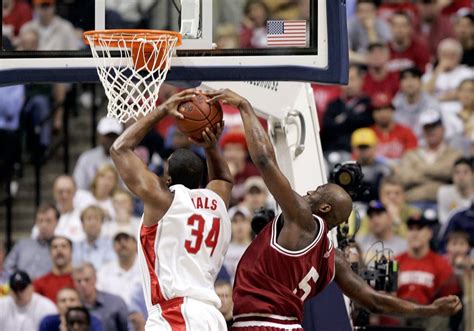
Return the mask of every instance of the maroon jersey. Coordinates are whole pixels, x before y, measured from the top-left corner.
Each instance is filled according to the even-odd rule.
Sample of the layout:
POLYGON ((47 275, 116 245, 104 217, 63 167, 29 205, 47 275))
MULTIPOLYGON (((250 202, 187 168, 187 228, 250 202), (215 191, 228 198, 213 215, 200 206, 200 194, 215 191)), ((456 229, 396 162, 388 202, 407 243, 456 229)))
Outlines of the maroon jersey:
POLYGON ((281 216, 264 228, 249 246, 238 264, 233 294, 234 308, 234 327, 263 326, 271 326, 279 328, 289 324, 295 327, 302 323, 304 302, 319 293, 333 280, 335 273, 335 266, 333 245, 328 236, 328 229, 325 223, 321 218, 314 216, 316 221, 319 225, 319 230, 314 240, 304 249, 297 251, 291 251, 280 246, 277 242, 277 236, 282 227, 281 216))

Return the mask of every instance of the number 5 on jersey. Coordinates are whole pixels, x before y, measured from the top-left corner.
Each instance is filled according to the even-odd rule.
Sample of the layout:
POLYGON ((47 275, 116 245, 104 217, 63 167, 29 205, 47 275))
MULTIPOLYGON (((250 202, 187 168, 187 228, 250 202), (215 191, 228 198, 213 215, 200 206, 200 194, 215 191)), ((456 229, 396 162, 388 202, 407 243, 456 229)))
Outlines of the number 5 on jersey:
POLYGON ((304 301, 311 292, 312 288, 311 289, 310 281, 312 281, 315 285, 319 277, 318 273, 314 267, 311 267, 310 271, 307 274, 299 283, 298 288, 294 289, 293 293, 296 294, 300 291, 303 291, 303 293, 301 297, 300 296, 301 301, 304 301))
MULTIPOLYGON (((198 214, 194 214, 189 217, 187 222, 188 226, 192 227, 191 236, 194 236, 193 240, 186 240, 184 245, 189 254, 196 254, 201 248, 202 243, 204 236, 204 232, 205 220, 202 215, 198 214)), ((216 217, 217 218, 213 218, 212 227, 208 233, 204 242, 207 247, 211 249, 211 256, 213 255, 216 245, 217 245, 220 227, 220 219, 216 217)))

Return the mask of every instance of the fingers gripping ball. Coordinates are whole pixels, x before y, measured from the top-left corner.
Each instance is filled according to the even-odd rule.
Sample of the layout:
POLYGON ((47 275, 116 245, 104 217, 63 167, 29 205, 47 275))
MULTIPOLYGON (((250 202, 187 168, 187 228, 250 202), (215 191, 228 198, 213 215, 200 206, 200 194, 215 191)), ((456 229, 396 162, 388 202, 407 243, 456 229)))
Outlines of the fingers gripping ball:
POLYGON ((178 107, 178 111, 185 117, 182 119, 176 118, 176 123, 179 130, 189 137, 197 141, 203 141, 202 133, 209 126, 214 133, 217 129, 217 124, 221 123, 223 118, 223 113, 220 105, 217 101, 212 103, 208 103, 209 98, 199 93, 193 100, 182 103, 178 107))

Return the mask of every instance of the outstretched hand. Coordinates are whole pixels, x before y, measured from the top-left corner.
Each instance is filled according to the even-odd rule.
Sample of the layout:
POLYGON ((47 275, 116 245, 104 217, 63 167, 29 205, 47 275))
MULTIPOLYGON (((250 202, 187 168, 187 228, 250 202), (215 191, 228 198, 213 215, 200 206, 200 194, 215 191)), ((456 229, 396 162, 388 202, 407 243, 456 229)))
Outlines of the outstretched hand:
POLYGON ((190 138, 188 138, 192 143, 205 149, 210 149, 216 146, 221 135, 223 131, 224 125, 224 121, 221 121, 223 122, 217 124, 215 133, 211 128, 207 127, 203 132, 202 130, 202 135, 203 141, 198 141, 194 139, 190 138))
POLYGON ((462 304, 458 296, 453 295, 443 297, 436 300, 431 304, 436 310, 437 311, 437 315, 446 316, 451 316, 460 311, 462 307, 462 304))
POLYGON ((192 100, 198 93, 196 89, 186 89, 172 96, 165 102, 161 106, 166 114, 173 116, 177 118, 183 119, 184 117, 182 113, 178 111, 179 104, 192 100))
POLYGON ((208 91, 202 92, 206 95, 211 98, 206 102, 211 103, 216 102, 220 100, 222 103, 230 105, 239 108, 239 106, 248 101, 244 98, 238 94, 228 89, 220 89, 222 90, 212 91, 208 91))

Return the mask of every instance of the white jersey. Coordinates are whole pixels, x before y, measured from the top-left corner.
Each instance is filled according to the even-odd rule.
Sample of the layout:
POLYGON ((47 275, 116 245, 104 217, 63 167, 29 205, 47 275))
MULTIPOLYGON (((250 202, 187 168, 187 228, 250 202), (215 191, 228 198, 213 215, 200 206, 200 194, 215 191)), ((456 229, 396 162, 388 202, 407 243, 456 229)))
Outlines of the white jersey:
POLYGON ((141 224, 138 239, 138 254, 143 283, 146 304, 149 312, 156 305, 178 297, 190 298, 213 305, 218 308, 221 303, 214 289, 214 282, 221 267, 231 239, 231 225, 226 206, 219 195, 209 189, 197 189, 191 190, 182 185, 175 185, 169 188, 175 194, 171 206, 161 220, 155 225, 148 227, 141 224))

